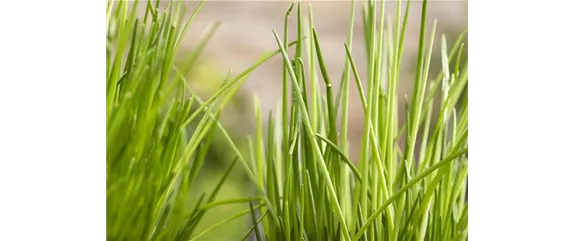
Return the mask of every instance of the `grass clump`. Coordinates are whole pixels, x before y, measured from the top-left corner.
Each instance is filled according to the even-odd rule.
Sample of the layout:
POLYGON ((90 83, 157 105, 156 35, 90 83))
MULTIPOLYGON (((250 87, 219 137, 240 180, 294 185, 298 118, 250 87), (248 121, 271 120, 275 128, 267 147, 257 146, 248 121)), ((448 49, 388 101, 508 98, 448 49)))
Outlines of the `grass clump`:
MULTIPOLYGON (((325 66, 318 31, 314 28, 311 6, 308 16, 303 16, 301 3, 292 4, 286 14, 283 36, 273 31, 279 50, 264 55, 250 67, 236 75, 229 72, 219 89, 205 101, 188 85, 186 78, 203 46, 199 45, 188 58, 189 66, 178 66, 174 62, 180 44, 203 3, 185 20, 183 1, 171 1, 163 12, 158 10, 159 2, 148 1, 143 19, 136 16, 137 1, 130 7, 126 1, 108 2, 107 19, 107 162, 107 236, 109 240, 195 240, 237 218, 250 218, 252 225, 240 239, 276 240, 466 240, 468 207, 466 199, 468 118, 468 103, 464 95, 468 79, 467 66, 460 66, 462 40, 449 47, 445 37, 440 38, 442 71, 434 78, 428 77, 436 29, 436 20, 431 27, 431 35, 427 36, 426 8, 429 2, 423 1, 416 73, 412 95, 406 97, 406 116, 403 124, 399 123, 397 94, 410 1, 406 2, 406 12, 392 20, 385 17, 385 3, 369 0, 363 6, 364 43, 368 54, 366 82, 361 80, 351 50, 356 2, 351 2, 348 40, 340 45, 346 50, 346 63, 338 90, 334 88, 333 74, 325 66), (278 53, 283 59, 283 87, 281 108, 277 113, 262 113, 256 101, 257 134, 248 138, 247 153, 243 152, 222 126, 219 117, 223 109, 252 71, 278 53), (216 131, 220 131, 230 151, 235 157, 213 188, 204 192, 192 189, 202 168, 216 131), (349 157, 348 122, 349 91, 358 91, 365 119, 359 159, 354 161, 349 157), (216 200, 222 186, 236 165, 240 165, 256 191, 241 198, 216 200), (242 203, 246 209, 203 229, 196 228, 209 210, 217 206, 242 203), (294 13, 298 29, 293 42, 289 44, 288 21, 294 13), (293 45, 296 53, 290 57, 286 48, 293 45), (437 91, 440 95, 439 105, 433 105, 437 91), (436 122, 431 117, 434 112, 439 113, 436 122), (267 130, 262 126, 267 115, 267 130), (404 144, 397 141, 404 136, 404 144)), ((400 13, 402 3, 398 1, 396 9, 400 13)))
MULTIPOLYGON (((172 62, 184 35, 193 17, 184 23, 179 17, 177 11, 182 5, 173 5, 161 13, 154 4, 148 3, 143 20, 136 15, 138 2, 119 1, 108 4, 107 21, 108 26, 106 67, 107 71, 107 162, 107 237, 111 240, 178 239, 191 233, 201 217, 196 215, 190 215, 196 207, 191 206, 187 202, 190 191, 188 187, 193 183, 201 164, 206 148, 201 144, 212 128, 213 124, 209 118, 204 118, 190 136, 186 131, 186 126, 194 99, 186 98, 184 82, 174 74, 172 62)), ((216 188, 210 195, 203 194, 201 198, 211 198, 218 193, 216 188)))
POLYGON ((199 45, 187 58, 183 66, 175 64, 180 45, 191 24, 205 1, 200 2, 189 18, 184 18, 186 11, 183 1, 172 1, 161 11, 159 1, 146 3, 143 17, 138 15, 139 1, 109 1, 107 5, 106 92, 107 153, 106 158, 107 200, 107 236, 109 240, 188 240, 210 209, 227 203, 216 203, 217 196, 238 160, 232 162, 213 187, 205 191, 190 189, 196 184, 217 130, 221 132, 228 143, 232 139, 217 120, 224 107, 232 98, 247 75, 255 68, 278 52, 266 54, 261 61, 235 76, 229 74, 216 94, 204 102, 189 86, 185 79, 204 45, 199 45))
MULTIPOLYGON (((258 184, 265 188, 272 205, 260 208, 263 213, 273 210, 279 217, 279 222, 270 218, 262 219, 262 228, 256 236, 271 240, 465 240, 467 235, 467 209, 466 194, 467 168, 468 106, 466 101, 461 101, 468 79, 467 67, 458 65, 460 40, 449 50, 444 35, 441 42, 442 72, 433 80, 428 77, 436 22, 432 26, 431 35, 427 37, 426 13, 428 2, 423 1, 416 73, 412 95, 406 97, 406 115, 404 124, 399 125, 397 88, 399 81, 410 1, 403 16, 397 14, 394 24, 384 16, 386 2, 366 1, 363 7, 364 36, 367 53, 367 72, 365 89, 353 59, 351 46, 356 2, 351 3, 351 18, 347 43, 340 45, 346 49, 346 66, 341 79, 339 91, 335 94, 331 73, 325 67, 318 33, 314 27, 311 8, 305 22, 301 12, 301 3, 296 3, 297 41, 295 55, 290 57, 283 45, 288 35, 285 29, 283 40, 274 32, 284 60, 283 99, 281 112, 276 116, 269 114, 269 125, 265 157, 256 154, 253 169, 260 178, 258 184), (349 157, 348 130, 348 107, 350 83, 353 79, 360 97, 365 118, 359 161, 351 161, 349 157), (432 104, 436 91, 440 91, 440 104, 436 106, 432 104), (431 123, 433 110, 438 112, 438 121, 431 123), (397 141, 405 135, 404 149, 397 141), (448 65, 455 60, 457 66, 451 70, 448 65), (292 93, 287 93, 287 87, 292 87, 292 93), (294 95, 288 102, 288 94, 294 95)), ((397 13, 401 8, 400 0, 397 4, 397 13)))

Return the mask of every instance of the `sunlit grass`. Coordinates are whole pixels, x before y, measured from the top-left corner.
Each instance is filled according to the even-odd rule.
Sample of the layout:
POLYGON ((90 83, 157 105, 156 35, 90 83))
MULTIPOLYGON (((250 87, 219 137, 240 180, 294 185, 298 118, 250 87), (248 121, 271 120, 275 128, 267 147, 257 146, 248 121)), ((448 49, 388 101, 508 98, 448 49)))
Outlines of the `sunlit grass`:
MULTIPOLYGON (((199 44, 182 65, 175 65, 176 54, 180 53, 179 47, 192 23, 204 3, 200 2, 191 15, 186 15, 183 1, 171 1, 165 9, 160 9, 158 2, 109 1, 107 11, 107 54, 106 61, 107 145, 106 170, 107 184, 107 238, 113 240, 189 240, 192 234, 203 232, 197 229, 209 209, 220 206, 213 204, 231 171, 210 177, 218 180, 207 189, 197 181, 217 130, 225 141, 231 141, 231 137, 217 120, 223 108, 232 98, 247 75, 255 68, 279 52, 267 54, 251 67, 236 75, 229 74, 216 94, 204 102, 188 84, 185 78, 192 69, 204 44, 199 44), (146 7, 145 15, 139 16, 137 12, 138 3, 146 7), (203 187, 200 191, 194 187, 203 187)), ((208 42, 211 35, 209 30, 201 42, 208 42)), ((230 163, 229 170, 233 168, 237 162, 230 163)))
MULTIPOLYGON (((256 236, 264 237, 268 240, 464 240, 467 235, 467 204, 465 198, 467 175, 467 119, 468 109, 466 100, 456 107, 467 84, 467 67, 459 65, 460 41, 449 48, 443 35, 441 43, 442 73, 434 79, 428 77, 436 27, 436 20, 431 26, 431 36, 425 36, 427 25, 426 16, 427 2, 423 2, 416 72, 412 94, 406 97, 407 116, 403 125, 399 125, 398 102, 397 88, 401 77, 400 73, 410 1, 406 2, 407 10, 404 15, 397 15, 393 23, 382 14, 385 10, 385 2, 368 1, 363 5, 364 43, 367 50, 367 74, 365 82, 361 81, 351 49, 355 2, 350 3, 351 17, 347 42, 341 45, 347 52, 346 66, 338 93, 334 93, 333 77, 342 75, 327 70, 323 58, 320 35, 313 26, 312 14, 304 22, 299 2, 293 10, 298 26, 296 52, 290 57, 283 45, 288 30, 283 30, 284 40, 274 31, 275 37, 284 59, 283 102, 279 115, 270 114, 266 154, 255 156, 258 166, 253 169, 260 178, 259 185, 265 185, 271 205, 260 211, 275 209, 280 221, 264 217, 262 228, 256 236), (365 118, 359 161, 352 162, 349 157, 348 133, 348 91, 358 91, 365 118), (440 91, 440 106, 432 105, 435 91, 440 91), (397 143, 402 134, 405 138, 404 149, 397 143), (431 123, 432 112, 438 112, 438 121, 431 123), (455 69, 448 69, 453 60, 457 60, 455 69), (349 86, 353 78, 356 88, 352 90, 349 86), (292 87, 293 93, 286 92, 286 87, 292 87), (294 95, 289 103, 287 95, 294 95)), ((397 9, 401 9, 401 2, 397 2, 397 9)))
POLYGON ((460 62, 463 35, 450 47, 443 35, 440 43, 434 43, 437 22, 426 23, 427 0, 423 2, 417 60, 412 94, 406 97, 397 95, 399 82, 405 80, 400 73, 410 1, 397 3, 397 10, 405 3, 408 11, 392 20, 381 14, 387 11, 384 2, 371 1, 363 2, 364 45, 367 53, 367 66, 356 66, 352 48, 356 2, 349 2, 350 19, 348 40, 340 45, 346 52, 344 73, 334 73, 325 66, 320 32, 314 28, 311 6, 307 17, 302 15, 302 3, 292 4, 286 14, 283 36, 269 29, 269 37, 275 37, 279 50, 264 55, 250 67, 236 74, 230 71, 212 96, 203 101, 186 79, 213 32, 209 30, 181 66, 174 63, 181 43, 204 1, 189 15, 185 14, 183 1, 171 1, 163 12, 156 2, 138 3, 147 5, 144 17, 137 14, 134 2, 108 2, 107 21, 106 95, 107 113, 107 236, 109 240, 198 240, 238 219, 251 220, 253 225, 238 240, 250 238, 263 240, 466 240, 468 207, 465 197, 467 177, 468 102, 464 95, 468 79, 468 68, 460 62), (218 120, 222 112, 252 71, 274 56, 283 57, 282 94, 282 103, 276 112, 262 113, 259 100, 255 98, 254 106, 257 130, 245 145, 238 145, 218 120), (216 133, 234 159, 206 190, 199 190, 200 175, 216 133), (350 160, 348 135, 350 91, 358 91, 364 116, 363 131, 358 160, 350 160), (234 170, 241 170, 256 191, 231 199, 217 199, 218 195, 234 170), (200 223, 211 209, 229 205, 242 205, 244 210, 223 216, 209 227, 200 223), (433 45, 441 45, 441 72, 434 77, 429 77, 433 45), (399 98, 406 98, 404 123, 399 123, 399 98), (297 21, 297 32, 291 36, 287 31, 288 21, 297 21), (364 82, 358 72, 360 67, 367 68, 364 82), (286 49, 290 45, 296 49, 291 57, 286 49), (439 115, 435 122, 432 118, 433 112, 439 115), (429 26, 432 34, 426 36, 429 26), (335 83, 341 84, 335 92, 335 83), (435 101, 436 92, 441 100, 435 101))

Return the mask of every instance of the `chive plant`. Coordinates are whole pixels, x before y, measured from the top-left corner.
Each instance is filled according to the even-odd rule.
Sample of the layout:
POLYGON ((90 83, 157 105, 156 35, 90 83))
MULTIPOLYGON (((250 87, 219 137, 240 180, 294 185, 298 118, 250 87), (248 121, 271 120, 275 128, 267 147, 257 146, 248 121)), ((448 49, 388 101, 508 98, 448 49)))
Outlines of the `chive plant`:
MULTIPOLYGON (((423 0, 415 78, 412 94, 406 98, 406 113, 404 124, 399 124, 397 88, 401 79, 400 73, 410 2, 406 1, 406 12, 392 20, 385 15, 385 2, 364 1, 362 19, 364 26, 364 43, 367 52, 366 83, 361 80, 351 50, 356 2, 351 2, 351 16, 348 39, 340 45, 346 50, 346 64, 337 94, 334 90, 333 76, 338 76, 327 70, 324 62, 319 35, 314 26, 311 5, 305 22, 300 1, 290 7, 285 17, 286 25, 292 12, 296 14, 297 25, 295 54, 290 57, 284 46, 288 39, 287 27, 283 31, 283 39, 273 30, 274 35, 283 57, 283 95, 281 109, 278 114, 268 113, 267 145, 263 149, 262 124, 258 122, 259 129, 252 157, 252 169, 257 177, 257 185, 265 189, 268 202, 259 209, 261 215, 252 215, 253 226, 250 230, 258 240, 466 240, 468 205, 466 201, 468 116, 468 106, 463 92, 467 86, 468 74, 467 66, 460 66, 462 37, 449 49, 445 36, 441 36, 442 71, 434 78, 428 77, 436 30, 437 20, 432 23, 430 36, 426 36, 428 26, 426 16, 428 2, 423 0), (349 159, 348 128, 348 115, 349 91, 359 92, 364 116, 363 131, 359 160, 353 161, 349 159), (433 105, 437 90, 441 97, 438 105, 433 105), (404 135, 404 149, 398 142, 404 135), (434 112, 438 114, 436 122, 431 118, 434 112), (356 88, 351 90, 350 83, 353 79, 356 88)), ((400 14, 402 2, 398 1, 395 10, 400 14)), ((258 111, 257 119, 262 118, 258 111)))
MULTIPOLYGON (((188 18, 184 1, 171 1, 161 10, 159 1, 143 3, 146 11, 142 17, 138 12, 139 1, 108 1, 106 15, 107 28, 106 51, 106 122, 107 126, 106 183, 107 240, 191 240, 193 235, 198 237, 213 229, 196 230, 202 219, 210 209, 224 204, 244 202, 244 199, 217 201, 218 194, 237 162, 246 163, 241 154, 226 168, 216 185, 207 191, 191 190, 205 161, 216 130, 221 132, 236 154, 241 153, 218 120, 220 114, 226 104, 230 101, 250 72, 280 51, 266 53, 258 62, 234 76, 230 71, 218 92, 205 101, 188 85, 185 78, 192 69, 196 59, 212 34, 209 30, 181 66, 175 64, 180 46, 195 17, 206 1, 201 1, 188 18)), ((260 208, 261 204, 253 207, 260 208)))
MULTIPOLYGON (((249 218, 253 224, 239 239, 276 240, 466 240, 468 208, 466 199, 468 118, 468 102, 464 95, 468 78, 467 65, 461 66, 462 36, 449 48, 444 35, 440 37, 441 72, 432 79, 429 74, 437 22, 432 23, 430 36, 426 36, 427 24, 426 19, 427 1, 423 1, 416 73, 412 95, 407 97, 404 124, 399 123, 397 94, 410 2, 406 2, 406 12, 392 20, 385 17, 385 2, 363 1, 364 44, 367 50, 366 81, 361 80, 351 51, 356 2, 351 2, 351 18, 346 42, 340 44, 346 53, 345 66, 338 90, 334 88, 333 74, 325 66, 318 31, 314 28, 311 5, 307 16, 303 16, 301 3, 292 4, 286 14, 283 38, 273 31, 279 50, 262 55, 260 60, 238 74, 229 72, 216 94, 203 101, 185 80, 204 44, 199 44, 182 67, 173 64, 180 45, 204 1, 200 2, 189 18, 185 18, 185 5, 180 1, 170 1, 162 12, 158 1, 145 3, 145 14, 141 19, 136 10, 139 2, 107 2, 106 106, 107 136, 107 236, 109 240, 195 240, 237 218, 249 218), (256 101, 257 134, 249 138, 247 152, 242 151, 219 122, 220 113, 252 71, 278 53, 283 59, 282 102, 278 112, 262 113, 256 101), (216 129, 221 132, 234 159, 212 189, 204 192, 191 189, 204 163, 216 129), (358 91, 364 115, 363 131, 359 160, 350 160, 348 137, 349 91, 358 91), (216 200, 219 190, 237 164, 252 183, 255 192, 239 199, 216 200), (209 210, 219 205, 245 203, 244 211, 224 217, 215 225, 199 230, 198 225, 209 210), (289 43, 288 22, 293 13, 298 24, 294 42, 289 43), (293 45, 295 54, 291 57, 286 50, 293 45), (435 122, 431 117, 434 112, 439 116, 435 122), (404 146, 397 142, 404 136, 404 146), (264 131, 264 119, 268 124, 264 131)), ((400 14, 402 2, 398 0, 396 11, 400 14)), ((208 43, 210 33, 199 43, 208 43)))

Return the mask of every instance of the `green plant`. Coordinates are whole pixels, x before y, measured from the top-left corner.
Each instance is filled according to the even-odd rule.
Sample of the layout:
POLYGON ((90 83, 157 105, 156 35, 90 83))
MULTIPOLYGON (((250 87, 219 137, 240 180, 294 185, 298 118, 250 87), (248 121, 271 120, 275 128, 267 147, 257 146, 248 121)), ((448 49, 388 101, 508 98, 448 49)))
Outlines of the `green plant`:
MULTIPOLYGON (((261 61, 235 76, 229 74, 218 92, 205 102, 189 87, 185 77, 192 68, 203 45, 198 45, 196 50, 186 57, 187 61, 181 65, 175 64, 180 44, 205 1, 201 1, 189 19, 185 19, 185 6, 182 1, 170 1, 163 12, 159 10, 160 1, 147 1, 143 18, 137 14, 139 1, 108 1, 106 17, 107 25, 106 64, 106 111, 107 137, 106 170, 107 238, 113 240, 187 240, 196 230, 206 215, 206 211, 222 205, 214 205, 226 179, 232 174, 232 168, 237 162, 231 162, 214 187, 204 191, 197 188, 201 186, 197 181, 217 130, 223 133, 224 138, 232 139, 217 120, 223 108, 232 98, 247 75, 260 64, 278 53, 278 51, 263 56, 261 61)), ((206 42, 210 35, 206 33, 206 42)))
MULTIPOLYGON (((422 19, 413 94, 408 97, 406 123, 399 125, 397 89, 410 1, 403 16, 397 15, 393 24, 383 16, 386 4, 370 0, 364 3, 363 18, 365 44, 368 54, 366 84, 364 89, 352 55, 352 43, 355 3, 351 2, 351 18, 348 38, 344 47, 347 54, 346 65, 337 94, 333 89, 332 73, 327 70, 323 60, 319 36, 314 27, 311 6, 305 23, 301 3, 292 4, 286 15, 283 39, 274 31, 279 50, 266 54, 249 68, 236 75, 229 73, 218 90, 204 101, 185 81, 203 45, 199 45, 182 67, 174 63, 182 40, 202 5, 203 0, 188 20, 184 20, 182 1, 171 1, 163 12, 158 11, 159 1, 147 3, 143 20, 137 16, 137 0, 131 9, 127 1, 108 2, 107 17, 107 158, 107 237, 111 240, 196 240, 238 218, 249 218, 253 224, 243 236, 244 240, 251 235, 261 240, 466 240, 468 204, 465 199, 467 172, 468 103, 463 94, 467 87, 468 74, 467 66, 460 66, 462 35, 449 51, 444 35, 441 44, 442 70, 436 78, 429 80, 431 53, 436 26, 434 21, 428 45, 426 35, 426 0, 423 4, 422 19), (263 129, 264 115, 255 101, 257 132, 248 142, 247 154, 234 141, 219 121, 221 112, 253 70, 278 53, 283 57, 283 99, 280 113, 268 113, 268 130, 263 129), (195 186, 216 132, 220 132, 234 158, 213 189, 201 192, 195 186), (348 109, 350 85, 353 78, 360 96, 365 118, 359 161, 351 161, 349 157, 348 130, 348 109), (256 191, 243 197, 222 200, 217 198, 219 191, 238 163, 256 191), (212 226, 199 229, 200 223, 212 208, 230 204, 242 204, 246 210, 224 217, 212 226), (296 13, 297 28, 296 41, 288 44, 287 22, 294 9, 296 13), (296 54, 291 58, 285 49, 293 44, 296 54), (438 90, 440 94, 439 106, 434 106, 433 99, 438 90), (438 112, 437 123, 431 123, 432 112, 438 112), (405 141, 403 149, 397 142, 403 134, 405 141)), ((396 9, 402 9, 400 0, 396 9)))
MULTIPOLYGON (((448 51, 444 34, 441 43, 442 72, 432 81, 428 75, 436 24, 435 20, 427 45, 426 28, 426 13, 428 2, 423 2, 416 74, 413 92, 407 99, 407 114, 405 124, 399 127, 397 89, 410 1, 403 16, 397 14, 394 25, 384 17, 385 2, 366 1, 363 10, 365 44, 368 55, 367 68, 367 89, 363 88, 351 51, 355 3, 352 2, 348 39, 346 45, 347 61, 338 94, 333 92, 332 73, 326 69, 321 52, 320 39, 314 27, 311 8, 307 23, 303 23, 301 3, 297 3, 297 42, 295 55, 291 58, 283 46, 288 34, 285 27, 283 40, 274 32, 284 60, 283 93, 283 106, 278 118, 270 113, 266 150, 266 155, 262 155, 262 145, 255 149, 253 172, 257 178, 257 185, 265 189, 271 204, 260 208, 260 212, 274 217, 261 220, 263 230, 254 230, 258 239, 280 240, 464 240, 467 235, 467 208, 466 197, 467 166, 468 106, 466 100, 456 106, 467 84, 468 74, 466 66, 460 66, 461 39, 448 51), (364 130, 359 160, 353 163, 348 157, 347 131, 349 83, 354 78, 365 115, 364 130), (433 106, 434 93, 440 89, 441 99, 438 106, 433 106), (434 108, 438 113, 438 119, 431 128, 431 116, 434 108), (405 135, 405 149, 401 148, 397 141, 401 135, 405 135), (289 84, 294 93, 286 92, 289 84), (453 61, 455 69, 448 69, 453 61), (322 94, 319 88, 324 88, 326 95, 322 94), (291 102, 286 97, 293 94, 291 102), (339 120, 341 128, 337 130, 339 120)), ((397 4, 397 13, 401 8, 400 0, 397 4)))

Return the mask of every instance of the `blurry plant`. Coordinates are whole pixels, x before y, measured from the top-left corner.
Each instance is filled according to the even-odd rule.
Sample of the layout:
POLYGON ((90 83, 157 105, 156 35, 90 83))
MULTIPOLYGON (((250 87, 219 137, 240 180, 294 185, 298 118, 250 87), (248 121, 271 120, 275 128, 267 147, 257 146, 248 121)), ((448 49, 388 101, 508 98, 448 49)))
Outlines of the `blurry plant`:
MULTIPOLYGON (((225 127, 230 137, 241 147, 242 142, 239 141, 244 134, 249 133, 252 129, 249 124, 251 120, 248 107, 249 103, 246 93, 238 90, 232 97, 220 114, 219 122, 225 127)), ((219 69, 215 63, 204 61, 198 61, 195 67, 191 69, 186 77, 187 81, 196 94, 202 98, 208 98, 216 93, 223 84, 226 76, 221 74, 223 71, 219 69)), ((207 167, 211 167, 220 171, 233 160, 234 154, 227 151, 226 139, 222 132, 216 129, 212 139, 212 144, 207 154, 208 163, 206 163, 207 167)), ((198 120, 191 123, 190 130, 194 126, 198 124, 198 120)), ((197 109, 200 105, 196 103, 192 106, 192 110, 197 109)))
MULTIPOLYGON (((193 215, 194 207, 188 202, 190 189, 186 187, 193 183, 204 157, 200 152, 208 149, 199 145, 212 127, 212 122, 206 114, 190 138, 184 127, 188 125, 193 100, 185 97, 185 82, 173 71, 173 58, 182 39, 198 9, 186 23, 179 18, 181 4, 173 5, 162 12, 149 2, 143 20, 136 15, 137 1, 130 7, 128 1, 110 2, 107 9, 108 35, 106 67, 107 71, 107 161, 107 236, 109 240, 179 239, 189 235, 202 217, 193 215), (192 157, 197 161, 189 162, 192 157)), ((209 197, 215 197, 218 191, 217 187, 209 197)), ((215 106, 211 105, 209 111, 215 106)))
MULTIPOLYGON (((106 60, 106 128, 107 139, 106 168, 107 239, 112 240, 188 240, 191 234, 203 231, 198 229, 208 210, 221 206, 218 196, 237 161, 230 162, 216 179, 212 175, 209 180, 220 180, 208 184, 214 186, 206 187, 200 183, 202 170, 216 132, 220 131, 227 142, 231 142, 231 138, 218 121, 222 109, 233 97, 245 76, 267 59, 275 55, 278 51, 265 55, 261 61, 235 76, 228 75, 216 93, 205 102, 189 85, 185 78, 194 65, 193 61, 181 67, 175 64, 176 55, 187 31, 204 2, 202 1, 188 19, 184 19, 186 11, 182 1, 170 1, 163 11, 159 10, 159 1, 146 3, 143 19, 137 13, 139 1, 108 1, 106 16, 107 25, 106 60)), ((194 53, 199 53, 203 45, 198 45, 194 53)), ((195 58, 191 53, 189 58, 195 58)))

